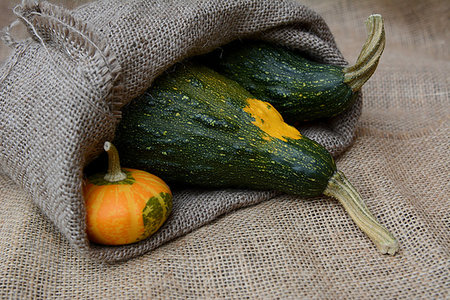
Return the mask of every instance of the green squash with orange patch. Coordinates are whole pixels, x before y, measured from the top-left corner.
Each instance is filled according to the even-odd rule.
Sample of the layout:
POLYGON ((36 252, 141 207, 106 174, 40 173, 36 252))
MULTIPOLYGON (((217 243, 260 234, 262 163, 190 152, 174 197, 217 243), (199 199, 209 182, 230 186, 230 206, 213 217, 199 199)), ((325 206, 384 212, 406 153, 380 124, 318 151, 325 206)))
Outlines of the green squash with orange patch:
POLYGON ((240 188, 266 190, 274 190, 306 197, 313 197, 325 194, 337 198, 360 227, 375 243, 382 253, 396 253, 399 244, 391 234, 377 222, 362 201, 359 195, 336 167, 332 157, 324 147, 302 135, 297 129, 285 123, 279 113, 271 104, 258 100, 237 83, 203 66, 186 63, 167 72, 156 80, 151 88, 124 108, 122 119, 116 131, 115 143, 122 152, 123 163, 128 166, 146 170, 169 181, 211 188, 240 188))
POLYGON ((275 188, 283 192, 305 196, 321 196, 336 168, 333 159, 324 147, 300 134, 295 128, 286 124, 280 115, 269 103, 258 100, 236 83, 203 66, 191 64, 187 66, 179 65, 176 70, 157 79, 153 88, 128 105, 122 112, 122 120, 116 132, 115 143, 121 153, 121 158, 124 165, 145 170, 171 181, 210 187, 230 187, 262 189, 275 188))

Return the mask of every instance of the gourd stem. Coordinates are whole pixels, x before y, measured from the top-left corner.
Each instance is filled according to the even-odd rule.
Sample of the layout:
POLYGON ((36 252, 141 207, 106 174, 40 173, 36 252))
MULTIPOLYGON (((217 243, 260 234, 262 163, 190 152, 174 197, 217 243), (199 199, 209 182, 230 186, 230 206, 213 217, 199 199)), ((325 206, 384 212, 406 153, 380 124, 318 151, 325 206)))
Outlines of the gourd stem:
POLYGON ((329 181, 324 194, 338 199, 350 216, 358 226, 374 243, 381 253, 394 255, 398 251, 399 247, 398 242, 389 231, 382 226, 371 213, 363 201, 360 195, 346 178, 342 172, 336 171, 335 173, 329 181))
POLYGON ((366 26, 368 33, 367 39, 355 64, 350 67, 344 68, 344 81, 354 92, 360 90, 363 85, 372 75, 377 67, 380 58, 383 52, 385 45, 385 39, 384 22, 382 16, 377 14, 369 16, 366 22, 366 26))
POLYGON ((104 177, 105 180, 109 182, 116 182, 121 181, 127 178, 127 176, 122 170, 120 164, 119 156, 118 152, 116 148, 113 144, 109 142, 105 142, 104 146, 104 150, 107 152, 108 156, 108 170, 104 177))

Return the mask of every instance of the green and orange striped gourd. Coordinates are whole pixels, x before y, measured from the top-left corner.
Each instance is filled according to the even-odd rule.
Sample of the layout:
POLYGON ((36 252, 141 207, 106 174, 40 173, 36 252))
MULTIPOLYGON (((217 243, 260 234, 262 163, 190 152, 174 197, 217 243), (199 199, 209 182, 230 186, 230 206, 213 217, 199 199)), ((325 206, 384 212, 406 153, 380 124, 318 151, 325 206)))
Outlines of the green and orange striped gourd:
POLYGON ((104 146, 105 150, 108 154, 109 164, 107 173, 101 172, 89 176, 85 182, 83 192, 85 200, 87 229, 88 238, 95 243, 106 245, 123 245, 137 242, 147 238, 157 231, 163 224, 171 212, 172 206, 172 194, 168 185, 159 177, 144 171, 120 167, 118 151, 110 142, 106 142, 104 146))

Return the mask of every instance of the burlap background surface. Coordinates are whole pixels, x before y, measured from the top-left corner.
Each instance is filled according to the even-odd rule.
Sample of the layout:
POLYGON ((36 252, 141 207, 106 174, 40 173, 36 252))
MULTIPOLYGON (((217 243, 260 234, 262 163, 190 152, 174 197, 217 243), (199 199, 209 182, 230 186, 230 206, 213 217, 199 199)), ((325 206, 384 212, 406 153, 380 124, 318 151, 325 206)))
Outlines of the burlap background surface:
POLYGON ((355 144, 338 159, 337 163, 360 191, 368 206, 384 225, 392 231, 400 241, 400 253, 393 257, 381 256, 366 237, 359 231, 337 202, 324 197, 307 201, 289 196, 279 196, 253 206, 240 209, 136 259, 112 265, 97 262, 80 255, 42 214, 26 194, 5 176, 0 177, 0 194, 2 206, 0 213, 0 293, 4 297, 130 298, 142 297, 151 298, 342 298, 446 298, 449 292, 449 182, 449 103, 448 99, 449 45, 449 5, 444 1, 396 1, 302 1, 320 13, 328 23, 344 56, 353 62, 366 35, 362 23, 370 13, 382 13, 386 21, 387 46, 377 72, 364 88, 365 102, 355 144))

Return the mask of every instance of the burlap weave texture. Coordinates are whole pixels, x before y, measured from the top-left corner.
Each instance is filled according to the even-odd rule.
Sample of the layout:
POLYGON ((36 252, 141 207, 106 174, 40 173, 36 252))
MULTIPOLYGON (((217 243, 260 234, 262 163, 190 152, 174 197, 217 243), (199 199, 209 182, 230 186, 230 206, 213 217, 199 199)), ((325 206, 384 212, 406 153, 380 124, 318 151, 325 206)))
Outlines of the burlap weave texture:
MULTIPOLYGON (((99 1, 88 4, 72 12, 46 2, 25 1, 13 11, 24 24, 33 38, 22 42, 13 42, 15 52, 2 68, 0 97, 2 101, 0 113, 1 139, 0 165, 4 172, 27 191, 38 205, 75 247, 98 259, 109 261, 121 260, 137 256, 198 227, 237 207, 253 204, 270 198, 271 192, 238 191, 243 196, 235 196, 235 191, 210 192, 206 191, 175 193, 175 212, 161 230, 149 239, 137 244, 113 248, 91 245, 86 236, 84 203, 81 193, 83 167, 101 151, 104 140, 112 140, 115 127, 120 116, 120 108, 148 88, 156 77, 175 63, 193 56, 206 53, 235 39, 249 37, 272 41, 306 51, 318 60, 339 65, 346 64, 327 25, 318 14, 292 0, 274 1, 239 0, 227 1, 200 0, 192 1, 99 1), (190 209, 191 204, 201 209, 190 209)), ((352 143, 361 107, 361 96, 357 103, 347 112, 327 122, 303 128, 302 132, 325 146, 336 156, 352 143)))
POLYGON ((358 230, 339 204, 327 198, 304 200, 289 196, 279 196, 249 207, 242 208, 142 256, 122 263, 104 264, 80 255, 32 202, 32 198, 5 175, 0 176, 0 298, 24 299, 79 298, 133 299, 138 298, 171 299, 446 299, 449 295, 450 244, 449 187, 448 177, 450 169, 449 73, 450 69, 448 1, 439 1, 301 0, 321 14, 329 25, 344 56, 353 62, 366 35, 362 23, 369 14, 380 13, 385 17, 387 44, 377 72, 364 88, 364 105, 354 145, 337 159, 337 163, 358 189, 377 218, 393 232, 400 242, 400 252, 394 257, 381 256, 366 237, 358 230))

